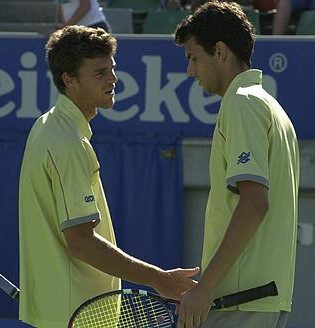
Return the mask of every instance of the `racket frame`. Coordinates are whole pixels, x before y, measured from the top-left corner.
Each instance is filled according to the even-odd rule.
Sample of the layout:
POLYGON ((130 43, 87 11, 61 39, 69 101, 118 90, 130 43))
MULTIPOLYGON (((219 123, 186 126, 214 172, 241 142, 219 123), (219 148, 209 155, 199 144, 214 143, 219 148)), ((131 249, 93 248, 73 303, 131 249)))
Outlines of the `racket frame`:
MULTIPOLYGON (((214 300, 212 305, 211 310, 232 307, 249 302, 261 299, 266 297, 273 296, 277 296, 278 294, 276 283, 274 281, 270 282, 270 283, 238 292, 221 297, 214 300)), ((83 311, 85 307, 94 302, 105 297, 109 297, 115 295, 134 294, 139 295, 143 295, 147 297, 152 298, 158 301, 166 310, 170 317, 172 324, 175 322, 173 314, 170 308, 169 304, 179 305, 180 301, 177 300, 164 298, 160 296, 145 290, 133 289, 122 289, 118 290, 101 294, 95 297, 91 298, 80 305, 73 313, 69 321, 68 328, 72 328, 74 322, 77 315, 83 311)))
POLYGON ((10 281, 0 273, 0 289, 2 290, 13 299, 17 301, 19 300, 19 295, 20 291, 18 287, 17 287, 10 281))
POLYGON ((92 303, 96 302, 103 298, 108 298, 112 296, 119 295, 137 295, 146 297, 151 298, 157 301, 164 309, 168 315, 172 325, 175 323, 173 314, 170 308, 168 303, 179 304, 179 301, 170 299, 165 299, 156 294, 150 292, 145 290, 137 289, 129 289, 125 288, 127 289, 123 289, 112 291, 113 292, 104 293, 89 299, 80 305, 73 313, 70 319, 69 318, 68 328, 72 328, 75 320, 78 315, 87 307, 92 303))

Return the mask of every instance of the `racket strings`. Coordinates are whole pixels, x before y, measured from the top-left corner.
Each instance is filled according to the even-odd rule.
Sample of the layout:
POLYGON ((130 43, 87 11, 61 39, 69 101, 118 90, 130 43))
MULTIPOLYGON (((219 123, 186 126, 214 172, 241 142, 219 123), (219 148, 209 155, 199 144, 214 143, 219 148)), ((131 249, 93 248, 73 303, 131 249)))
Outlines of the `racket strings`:
POLYGON ((119 311, 119 305, 120 301, 118 296, 120 296, 115 295, 116 300, 103 298, 98 299, 86 305, 78 314, 75 319, 73 323, 73 327, 80 328, 90 327, 92 328, 103 327, 105 328, 118 327, 117 324, 119 321, 120 312, 119 311))
POLYGON ((172 327, 172 316, 167 308, 160 301, 146 295, 136 294, 122 294, 98 299, 86 305, 78 314, 73 323, 73 327, 80 328, 131 328, 172 327))
POLYGON ((172 322, 172 318, 168 310, 160 302, 153 298, 141 295, 126 295, 125 301, 129 304, 123 304, 121 312, 120 320, 120 324, 119 328, 126 327, 135 327, 139 328, 152 327, 171 327, 172 322))

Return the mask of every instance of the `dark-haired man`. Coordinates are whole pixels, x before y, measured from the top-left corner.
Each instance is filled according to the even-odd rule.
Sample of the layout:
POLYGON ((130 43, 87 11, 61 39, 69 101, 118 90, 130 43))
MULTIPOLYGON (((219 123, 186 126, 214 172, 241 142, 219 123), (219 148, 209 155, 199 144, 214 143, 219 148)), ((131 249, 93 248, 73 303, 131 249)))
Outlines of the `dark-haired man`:
POLYGON ((202 276, 198 284, 191 289, 182 297, 178 327, 185 328, 197 327, 206 321, 203 327, 220 328, 284 328, 291 306, 295 265, 297 226, 297 210, 299 175, 299 161, 298 144, 293 125, 279 103, 262 88, 262 71, 250 68, 254 41, 252 26, 239 5, 235 2, 209 1, 181 22, 175 32, 175 43, 184 47, 188 61, 187 74, 197 80, 202 88, 207 92, 223 96, 213 137, 210 162, 211 188, 205 215, 205 229, 202 262, 202 276), (208 312, 214 298, 267 283, 273 280, 276 281, 280 295, 241 305, 228 311, 212 311, 208 317, 208 312))

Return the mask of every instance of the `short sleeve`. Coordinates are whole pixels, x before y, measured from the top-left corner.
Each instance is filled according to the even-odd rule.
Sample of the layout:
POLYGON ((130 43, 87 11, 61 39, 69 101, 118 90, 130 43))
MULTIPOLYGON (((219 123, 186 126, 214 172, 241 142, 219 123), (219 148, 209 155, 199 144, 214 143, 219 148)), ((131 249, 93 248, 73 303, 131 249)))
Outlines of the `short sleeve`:
POLYGON ((240 181, 253 181, 269 187, 268 162, 269 142, 268 137, 271 121, 269 111, 254 97, 237 94, 229 97, 225 102, 224 110, 221 116, 219 128, 225 140, 223 152, 227 163, 226 176, 226 183, 228 188, 233 192, 238 193, 236 183, 240 181))
POLYGON ((97 174, 99 169, 99 165, 91 145, 83 140, 70 141, 67 146, 63 145, 56 146, 48 150, 48 172, 50 172, 53 192, 55 199, 61 231, 78 224, 93 221, 98 224, 100 217, 96 202, 93 186, 97 180, 97 174))

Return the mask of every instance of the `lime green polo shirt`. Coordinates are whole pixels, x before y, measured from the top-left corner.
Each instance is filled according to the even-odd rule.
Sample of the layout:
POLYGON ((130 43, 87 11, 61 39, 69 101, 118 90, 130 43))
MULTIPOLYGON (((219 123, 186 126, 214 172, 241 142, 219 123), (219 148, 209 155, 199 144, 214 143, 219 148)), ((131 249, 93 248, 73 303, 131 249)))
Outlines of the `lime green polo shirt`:
POLYGON ((20 284, 21 288, 20 303, 20 320, 27 322, 37 327, 42 327, 46 328, 67 327, 68 319, 77 306, 89 298, 99 294, 120 288, 120 280, 101 272, 85 263, 68 255, 63 230, 85 222, 95 222, 95 231, 112 243, 116 243, 110 215, 99 174, 100 166, 89 140, 92 134, 89 124, 79 109, 65 95, 60 95, 55 106, 36 121, 28 137, 21 169, 19 195, 20 260, 20 284))
POLYGON ((210 160, 210 172, 211 186, 205 216, 205 229, 202 260, 202 266, 204 270, 216 252, 221 243, 231 219, 239 198, 237 187, 237 182, 244 181, 252 181, 268 187, 269 209, 264 220, 255 236, 247 247, 218 286, 216 292, 216 297, 264 284, 274 280, 277 284, 280 296, 267 298, 239 306, 239 310, 254 311, 290 311, 291 307, 296 254, 297 220, 299 173, 299 161, 298 144, 293 125, 279 103, 262 88, 262 73, 258 70, 249 70, 236 76, 230 85, 222 100, 213 137, 210 160))

